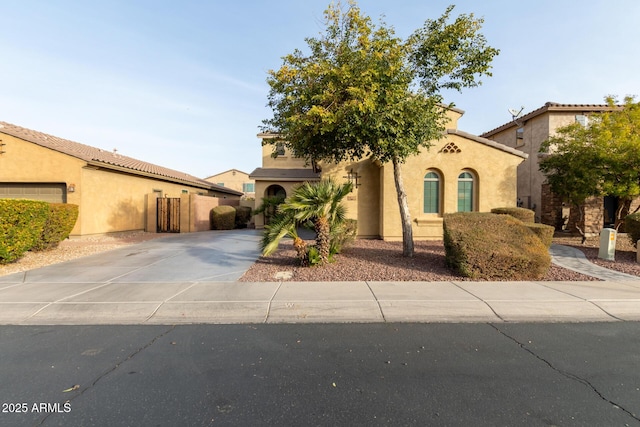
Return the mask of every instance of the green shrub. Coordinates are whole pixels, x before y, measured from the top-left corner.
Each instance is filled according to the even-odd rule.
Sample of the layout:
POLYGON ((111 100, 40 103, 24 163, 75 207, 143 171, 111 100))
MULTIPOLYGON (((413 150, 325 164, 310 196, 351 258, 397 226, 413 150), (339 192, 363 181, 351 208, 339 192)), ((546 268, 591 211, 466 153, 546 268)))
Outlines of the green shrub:
POLYGON ((548 249, 551 246, 555 229, 553 226, 545 225, 545 224, 529 222, 525 224, 542 242, 548 249))
POLYGON ((231 206, 226 206, 218 206, 212 209, 210 214, 211 224, 211 228, 214 230, 232 230, 235 225, 236 209, 231 206))
POLYGON ((517 207, 502 207, 491 209, 491 213, 498 214, 504 214, 509 215, 525 223, 531 223, 535 222, 535 211, 529 209, 517 207))
POLYGON ((319 251, 316 246, 309 246, 307 249, 307 261, 309 266, 315 266, 321 264, 321 260, 319 251))
POLYGON ((444 239, 446 263, 462 275, 477 280, 537 280, 543 278, 550 265, 550 256, 547 248, 531 230, 520 221, 508 215, 497 215, 489 213, 456 213, 444 215, 444 239))
POLYGON ((73 204, 51 203, 49 205, 50 209, 49 216, 43 228, 40 238, 36 243, 32 249, 38 251, 51 249, 57 247, 61 241, 67 238, 75 225, 78 215, 78 206, 73 204))
POLYGON ((330 253, 335 254, 340 253, 343 247, 347 246, 355 240, 357 232, 357 220, 353 219, 346 219, 333 226, 330 232, 330 253))
POLYGON ((631 241, 633 245, 636 245, 637 241, 640 240, 640 212, 638 212, 627 215, 624 220, 624 224, 625 230, 631 241))
POLYGON ((49 203, 40 201, 8 199, 0 199, 0 264, 9 263, 14 261, 22 257, 24 253, 36 245, 42 233, 50 211, 49 203))
POLYGON ((236 209, 235 224, 235 228, 246 228, 248 223, 251 219, 252 213, 252 209, 247 206, 239 206, 234 209, 236 209))

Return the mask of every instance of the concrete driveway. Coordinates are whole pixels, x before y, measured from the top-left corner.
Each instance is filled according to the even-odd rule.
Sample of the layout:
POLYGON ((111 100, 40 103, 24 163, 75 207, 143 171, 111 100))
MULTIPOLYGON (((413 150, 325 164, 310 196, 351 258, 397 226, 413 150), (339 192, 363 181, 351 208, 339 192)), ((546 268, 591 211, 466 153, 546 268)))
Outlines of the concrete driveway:
POLYGON ((255 230, 232 230, 179 234, 168 234, 164 237, 90 256, 25 272, 0 277, 0 283, 93 283, 97 282, 124 283, 166 283, 204 281, 236 281, 254 262, 259 256, 258 243, 260 239, 260 232, 255 230))
MULTIPOLYGON (((214 231, 184 234, 174 234, 102 253, 20 273, 0 277, 0 323, 9 324, 121 324, 140 323, 152 317, 164 318, 160 323, 184 320, 188 313, 195 322, 198 314, 183 306, 174 306, 164 317, 161 309, 166 302, 177 297, 180 302, 187 302, 192 299, 188 291, 199 293, 198 300, 210 300, 210 292, 193 286, 204 283, 222 288, 233 285, 259 256, 258 244, 261 234, 255 230, 235 230, 231 231, 214 231)), ((201 307, 206 312, 213 307, 201 307)))

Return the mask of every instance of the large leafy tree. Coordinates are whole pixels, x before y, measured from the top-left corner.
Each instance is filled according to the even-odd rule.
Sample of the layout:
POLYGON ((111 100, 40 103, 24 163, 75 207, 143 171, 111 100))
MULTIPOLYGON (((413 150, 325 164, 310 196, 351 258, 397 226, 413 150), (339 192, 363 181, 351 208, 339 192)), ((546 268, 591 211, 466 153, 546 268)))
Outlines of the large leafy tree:
MULTIPOLYGON (((591 115, 587 125, 576 123, 558 129, 555 135, 546 140, 541 146, 542 157, 539 163, 540 170, 544 173, 553 192, 563 197, 578 209, 582 218, 584 214, 584 203, 590 196, 617 196, 620 201, 616 215, 616 224, 621 224, 621 214, 634 198, 640 196, 640 103, 634 102, 634 97, 625 97, 623 105, 619 106, 615 97, 609 96, 606 100, 608 107, 607 111, 591 115)), ((578 227, 578 231, 584 236, 584 230, 578 227)))
POLYGON ((470 15, 460 15, 450 23, 451 5, 438 20, 428 20, 406 40, 396 37, 393 29, 382 22, 375 26, 369 17, 363 15, 354 1, 343 7, 340 3, 330 5, 325 12, 325 33, 317 38, 307 38, 308 53, 297 50, 283 58, 281 69, 269 71, 269 105, 273 111, 273 118, 264 121, 264 129, 280 135, 266 143, 284 143, 295 156, 305 159, 314 165, 322 160, 334 163, 370 156, 384 163, 392 163, 403 232, 403 255, 412 257, 414 252, 411 221, 400 165, 410 156, 417 154, 442 136, 447 120, 442 91, 446 89, 458 90, 479 85, 481 75, 490 75, 490 62, 499 51, 488 46, 484 37, 479 31, 483 20, 470 15))

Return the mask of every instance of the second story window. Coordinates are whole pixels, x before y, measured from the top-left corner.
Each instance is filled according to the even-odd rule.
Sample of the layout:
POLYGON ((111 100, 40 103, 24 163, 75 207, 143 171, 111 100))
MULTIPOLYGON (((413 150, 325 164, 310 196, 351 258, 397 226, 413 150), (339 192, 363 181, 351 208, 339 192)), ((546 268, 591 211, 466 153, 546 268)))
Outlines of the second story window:
POLYGON ((284 156, 285 154, 285 150, 284 143, 277 143, 276 146, 276 156, 284 156))

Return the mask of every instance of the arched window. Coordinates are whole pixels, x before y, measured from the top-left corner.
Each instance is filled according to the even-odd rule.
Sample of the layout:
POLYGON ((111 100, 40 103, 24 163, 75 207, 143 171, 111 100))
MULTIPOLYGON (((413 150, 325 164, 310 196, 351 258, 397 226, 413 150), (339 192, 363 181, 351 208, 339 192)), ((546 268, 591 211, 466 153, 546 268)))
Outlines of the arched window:
POLYGON ((440 177, 437 172, 429 171, 424 177, 424 189, 423 194, 424 196, 423 213, 440 213, 440 177))
POLYGON ((475 180, 473 175, 469 172, 466 171, 461 173, 458 177, 458 212, 469 212, 473 211, 474 203, 474 186, 475 180))

